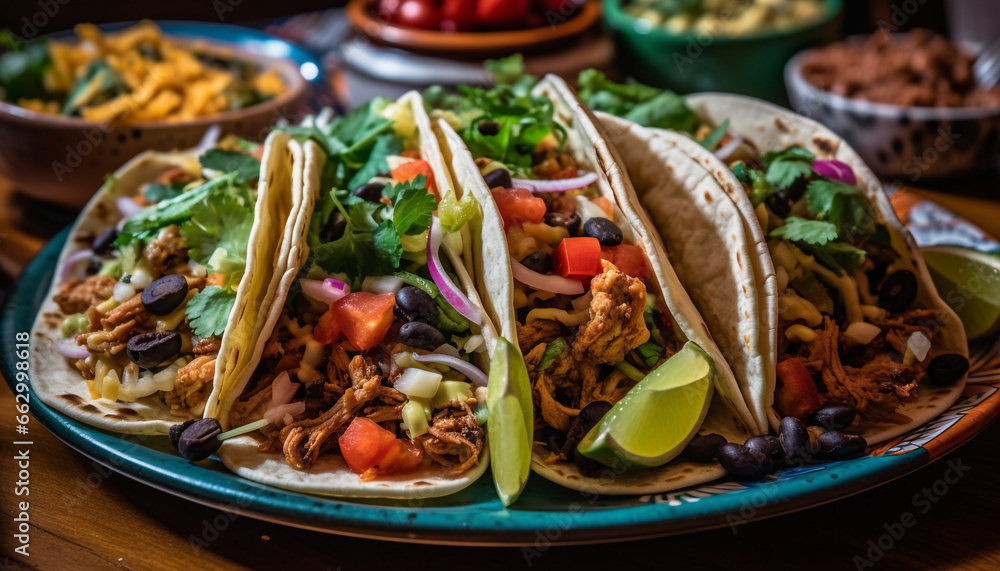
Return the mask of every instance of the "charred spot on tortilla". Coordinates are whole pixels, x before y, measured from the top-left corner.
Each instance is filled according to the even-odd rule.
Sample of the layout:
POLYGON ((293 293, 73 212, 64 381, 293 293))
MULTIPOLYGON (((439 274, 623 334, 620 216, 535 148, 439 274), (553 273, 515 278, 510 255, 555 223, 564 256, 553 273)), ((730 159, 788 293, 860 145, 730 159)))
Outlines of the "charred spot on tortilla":
POLYGON ((72 404, 77 405, 81 404, 85 401, 81 397, 75 394, 68 393, 64 394, 58 395, 58 397, 68 401, 72 404))
POLYGON ((85 405, 81 406, 81 410, 91 413, 95 413, 100 412, 98 408, 90 404, 83 404, 85 405))
POLYGON ((710 193, 711 192, 706 191, 704 194, 704 199, 705 197, 706 202, 710 203, 713 202, 713 199, 710 193))
POLYGON ((138 412, 131 408, 127 407, 123 407, 119 409, 119 413, 125 415, 133 416, 137 416, 138 412))
POLYGON ((74 237, 74 241, 86 244, 90 244, 95 238, 95 233, 91 231, 87 230, 80 230, 74 237))
POLYGON ((774 122, 775 126, 778 130, 782 132, 787 133, 791 132, 791 128, 779 117, 775 117, 774 122))
POLYGON ((821 151, 826 154, 831 155, 835 152, 836 147, 836 143, 827 138, 819 136, 815 136, 812 141, 815 146, 821 151))
POLYGON ((109 419, 116 420, 124 421, 128 420, 128 417, 124 415, 118 414, 104 414, 104 417, 109 419))

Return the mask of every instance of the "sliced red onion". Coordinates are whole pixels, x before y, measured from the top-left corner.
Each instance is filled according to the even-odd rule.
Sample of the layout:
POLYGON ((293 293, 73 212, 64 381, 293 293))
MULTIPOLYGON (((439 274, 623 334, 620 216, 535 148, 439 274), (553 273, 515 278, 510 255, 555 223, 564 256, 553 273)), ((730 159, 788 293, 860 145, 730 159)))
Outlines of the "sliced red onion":
POLYGON ((59 275, 60 283, 64 283, 73 278, 73 270, 75 265, 82 260, 88 259, 93 255, 93 251, 90 249, 81 249, 68 255, 64 260, 60 269, 59 275))
POLYGON ((584 294, 584 287, 582 282, 578 280, 574 280, 555 275, 547 275, 539 273, 529 269, 511 256, 509 256, 513 277, 518 281, 537 290, 546 291, 559 294, 575 295, 584 294))
POLYGON ((459 372, 464 375, 471 381, 478 386, 487 386, 488 382, 488 377, 483 371, 471 363, 460 358, 438 353, 432 353, 421 355, 413 353, 413 359, 419 362, 441 364, 449 367, 459 372))
POLYGON ((270 409, 264 412, 264 418, 276 424, 279 419, 288 424, 285 417, 290 416, 294 417, 305 412, 305 401, 300 401, 298 402, 285 404, 270 409))
POLYGON ((525 188, 534 192, 559 192, 583 188, 597 181, 599 176, 594 172, 584 173, 584 171, 579 171, 580 175, 574 178, 545 180, 537 180, 513 178, 512 183, 514 188, 525 188))
POLYGON ((53 341, 53 347, 58 354, 70 359, 85 359, 90 356, 90 353, 87 348, 88 347, 77 344, 75 340, 71 338, 57 339, 53 341))
POLYGON ((743 142, 742 137, 737 136, 732 138, 729 142, 715 150, 714 153, 719 159, 725 161, 743 142))
POLYGON ((351 291, 349 285, 342 281, 334 278, 328 278, 323 280, 319 280, 302 278, 300 282, 301 287, 304 294, 311 299, 328 305, 344 297, 351 291))
POLYGON ((481 312, 455 284, 446 273, 440 259, 439 252, 444 233, 438 219, 435 215, 432 219, 432 224, 428 231, 428 268, 433 281, 447 301, 461 314, 474 324, 480 325, 482 320, 481 312))
POLYGON ((822 176, 845 183, 852 186, 856 185, 857 181, 855 174, 850 166, 843 162, 838 160, 830 159, 832 160, 814 160, 813 165, 813 171, 822 176))
POLYGON ((130 218, 144 209, 144 208, 128 197, 119 197, 116 201, 116 205, 123 218, 127 219, 130 218))
POLYGON ((288 372, 284 371, 276 377, 272 383, 272 392, 270 406, 278 406, 289 403, 297 392, 299 383, 293 383, 288 372))

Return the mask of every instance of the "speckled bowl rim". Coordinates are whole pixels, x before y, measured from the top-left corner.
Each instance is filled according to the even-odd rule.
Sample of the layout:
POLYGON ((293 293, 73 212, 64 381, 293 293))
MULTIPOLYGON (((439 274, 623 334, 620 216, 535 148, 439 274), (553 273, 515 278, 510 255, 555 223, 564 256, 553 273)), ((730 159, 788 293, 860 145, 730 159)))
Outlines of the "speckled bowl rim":
MULTIPOLYGON (((958 108, 907 106, 873 102, 844 96, 819 88, 805 79, 801 72, 803 62, 806 57, 822 48, 811 48, 799 52, 788 61, 784 70, 784 76, 790 100, 796 92, 836 109, 862 115, 868 115, 891 119, 899 119, 905 117, 911 120, 924 121, 980 120, 1000 117, 1000 107, 962 107, 958 108)), ((843 41, 858 41, 866 36, 852 36, 843 41)))
MULTIPOLYGON (((238 110, 232 110, 187 120, 170 121, 166 120, 127 122, 119 123, 131 128, 151 130, 184 127, 208 126, 266 113, 290 104, 302 97, 308 86, 308 81, 299 73, 300 64, 293 59, 268 56, 249 52, 237 42, 216 39, 210 36, 199 36, 186 32, 167 32, 168 29, 192 28, 196 30, 226 29, 232 32, 251 31, 256 35, 267 36, 264 32, 223 24, 210 24, 199 22, 171 21, 157 21, 163 32, 181 43, 203 42, 210 50, 231 52, 242 58, 258 63, 265 62, 268 68, 280 68, 284 80, 293 82, 288 89, 275 98, 238 110)), ((9 120, 52 128, 80 129, 99 128, 110 121, 95 121, 74 117, 37 112, 0 99, 0 120, 9 120)), ((135 22, 104 24, 97 26, 103 31, 116 31, 135 22)), ((64 31, 51 34, 44 37, 55 39, 66 39, 72 32, 64 31)), ((274 37, 274 41, 292 45, 284 40, 274 37)))

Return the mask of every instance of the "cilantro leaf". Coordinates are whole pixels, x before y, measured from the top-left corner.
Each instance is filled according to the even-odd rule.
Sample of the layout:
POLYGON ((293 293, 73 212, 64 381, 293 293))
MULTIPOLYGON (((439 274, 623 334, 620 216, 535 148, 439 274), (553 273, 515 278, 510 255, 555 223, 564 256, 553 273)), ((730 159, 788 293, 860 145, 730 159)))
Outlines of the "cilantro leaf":
POLYGON ((400 154, 403 150, 403 142, 393 133, 386 133, 377 137, 369 155, 363 166, 356 172, 347 184, 347 188, 352 191, 366 183, 376 176, 390 171, 386 157, 400 154))
POLYGON ((829 222, 818 220, 810 220, 797 217, 790 217, 785 220, 785 224, 772 230, 769 236, 776 237, 782 237, 793 242, 798 242, 813 245, 824 245, 837 239, 838 235, 836 226, 829 222))
POLYGON ((182 181, 176 181, 165 184, 152 183, 147 185, 143 190, 143 195, 146 201, 152 204, 156 204, 164 200, 176 197, 182 193, 187 183, 182 181))
POLYGON ((782 151, 765 153, 761 158, 761 162, 767 167, 767 181, 779 188, 787 188, 794 184, 798 179, 812 173, 812 163, 815 157, 812 153, 802 147, 794 146, 782 151))
POLYGON ((307 237, 307 243, 312 250, 320 245, 320 235, 336 207, 334 203, 336 190, 332 190, 327 193, 323 194, 317 202, 311 219, 307 237))
POLYGON ((238 182, 249 181, 259 178, 261 169, 261 161, 252 156, 239 152, 214 148, 207 151, 199 157, 199 161, 203 167, 225 173, 231 173, 234 180, 238 182))
POLYGON ((660 358, 665 352, 665 348, 662 346, 652 341, 648 341, 637 347, 636 349, 644 364, 648 367, 654 367, 660 358))
POLYGON ((843 239, 853 240, 869 236, 875 231, 875 226, 878 218, 873 206, 859 190, 852 186, 842 182, 826 179, 811 181, 807 187, 806 198, 809 209, 815 216, 829 221, 837 227, 843 239))
POLYGON ((180 226, 180 233, 186 241, 190 258, 214 272, 232 276, 243 273, 245 269, 249 239, 254 220, 254 204, 243 197, 231 192, 215 192, 204 201, 193 206, 191 210, 191 217, 180 226))
POLYGON ((193 207, 202 202, 214 191, 232 185, 232 176, 225 175, 208 181, 197 187, 188 190, 173 198, 161 201, 156 205, 141 211, 127 220, 114 244, 120 247, 128 245, 137 240, 145 240, 153 236, 161 229, 169 225, 182 223, 190 218, 193 207))
POLYGON ((394 268, 398 267, 403 251, 400 237, 392 221, 384 220, 376 229, 372 235, 372 241, 377 254, 380 260, 388 267, 394 268))
POLYGON ((189 324, 196 335, 200 337, 221 337, 225 331, 228 320, 236 299, 236 293, 229 288, 224 289, 217 286, 209 286, 194 296, 188 303, 185 310, 189 324))
POLYGON ((866 257, 866 252, 845 242, 832 242, 824 246, 818 247, 812 247, 804 246, 804 249, 809 253, 816 256, 817 260, 825 266, 835 271, 844 270, 848 275, 852 276, 856 273, 866 257))
POLYGON ((45 86, 44 76, 46 72, 53 64, 49 54, 48 47, 44 38, 25 46, 9 31, 5 30, 3 46, 9 50, 0 55, 0 86, 5 92, 4 100, 14 102, 21 98, 30 98, 49 99, 51 96, 45 86))
POLYGON ((404 190, 395 203, 393 209, 393 222, 396 232, 400 235, 419 235, 430 227, 432 213, 437 207, 434 196, 424 188, 411 188, 404 190))

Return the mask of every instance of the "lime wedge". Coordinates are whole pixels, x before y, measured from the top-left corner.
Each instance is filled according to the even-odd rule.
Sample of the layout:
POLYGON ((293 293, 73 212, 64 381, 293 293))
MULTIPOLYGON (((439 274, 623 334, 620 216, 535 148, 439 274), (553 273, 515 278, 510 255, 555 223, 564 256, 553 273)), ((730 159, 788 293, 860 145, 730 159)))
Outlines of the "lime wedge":
POLYGON ((533 420, 530 383, 525 363, 519 349, 504 338, 500 338, 491 359, 487 402, 488 416, 487 428, 494 481, 498 495, 505 506, 512 504, 524 489, 530 469, 533 432, 533 420))
POLYGON ((989 337, 1000 331, 1000 257, 961 247, 947 246, 935 246, 922 249, 932 279, 942 299, 956 311, 962 321, 970 341, 989 337))
POLYGON ((624 396, 581 441, 577 450, 587 457, 609 466, 623 463, 627 466, 656 467, 664 464, 677 456, 702 425, 709 409, 713 389, 714 367, 708 355, 694 343, 688 342, 680 351, 650 373, 624 396))

